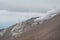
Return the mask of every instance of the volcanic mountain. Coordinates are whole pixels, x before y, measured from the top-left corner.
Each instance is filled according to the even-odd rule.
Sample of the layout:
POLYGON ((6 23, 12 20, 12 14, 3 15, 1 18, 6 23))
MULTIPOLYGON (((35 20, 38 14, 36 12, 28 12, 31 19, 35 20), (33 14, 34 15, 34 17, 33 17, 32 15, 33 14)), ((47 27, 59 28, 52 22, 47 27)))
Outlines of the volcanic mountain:
POLYGON ((56 10, 52 10, 52 11, 47 12, 46 16, 43 16, 43 17, 33 17, 25 21, 17 23, 11 26, 10 27, 0 31, 0 33, 3 33, 3 35, 2 36, 0 36, 0 40, 60 40, 60 12, 56 10), (3 32, 4 32, 4 33, 3 32))

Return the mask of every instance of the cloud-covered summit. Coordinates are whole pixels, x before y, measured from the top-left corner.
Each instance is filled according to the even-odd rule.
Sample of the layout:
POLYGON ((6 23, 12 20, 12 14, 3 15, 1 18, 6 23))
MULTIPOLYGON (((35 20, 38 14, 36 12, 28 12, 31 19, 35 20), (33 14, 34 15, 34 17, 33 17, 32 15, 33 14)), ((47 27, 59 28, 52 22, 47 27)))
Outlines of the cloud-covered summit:
MULTIPOLYGON (((33 17, 41 17, 39 18, 40 20, 42 16, 42 18, 45 18, 45 16, 48 17, 49 15, 53 15, 54 17, 54 15, 57 11, 53 9, 54 10, 51 10, 45 13, 41 13, 33 12, 13 12, 5 10, 0 10, 0 25, 2 27, 1 25, 3 25, 3 27, 6 26, 8 24, 9 25, 19 22, 24 21, 33 17), (54 12, 55 12, 55 13, 54 14, 54 12)), ((59 12, 60 12, 60 11, 59 10, 59 12)))

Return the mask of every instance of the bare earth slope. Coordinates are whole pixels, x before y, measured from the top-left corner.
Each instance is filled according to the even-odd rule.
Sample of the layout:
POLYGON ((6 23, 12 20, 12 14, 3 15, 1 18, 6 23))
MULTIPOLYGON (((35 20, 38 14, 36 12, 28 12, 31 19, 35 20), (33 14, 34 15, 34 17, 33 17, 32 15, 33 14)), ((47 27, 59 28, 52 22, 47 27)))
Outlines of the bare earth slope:
POLYGON ((30 31, 24 33, 16 38, 14 39, 17 40, 60 40, 60 15, 58 15, 53 18, 40 25, 40 24, 35 25, 37 26, 37 28, 30 31))
POLYGON ((2 30, 0 31, 0 40, 60 40, 60 13, 58 13, 58 14, 56 13, 58 15, 54 16, 53 14, 55 14, 55 13, 50 13, 51 15, 50 16, 49 15, 41 19, 44 19, 44 20, 37 20, 37 21, 34 21, 36 18, 39 18, 39 17, 34 17, 23 22, 17 23, 8 28, 7 28, 2 31, 2 30), (53 18, 52 16, 54 16, 53 18), (46 17, 48 17, 47 19, 46 17), (51 16, 51 15, 53 15, 51 16), (48 16, 49 16, 49 17, 48 16), (52 18, 51 17, 52 17, 52 18), (48 19, 49 18, 49 19, 48 19), (2 35, 2 36, 1 35, 2 35))

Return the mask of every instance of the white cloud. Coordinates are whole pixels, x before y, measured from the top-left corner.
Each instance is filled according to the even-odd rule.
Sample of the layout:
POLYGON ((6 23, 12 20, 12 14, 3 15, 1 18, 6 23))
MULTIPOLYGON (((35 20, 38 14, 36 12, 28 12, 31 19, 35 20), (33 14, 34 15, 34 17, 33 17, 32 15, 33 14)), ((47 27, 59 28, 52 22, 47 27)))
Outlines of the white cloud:
POLYGON ((25 12, 11 12, 4 10, 6 11, 2 10, 0 12, 0 22, 4 22, 11 21, 17 21, 15 22, 23 21, 27 20, 27 19, 32 17, 39 16, 43 15, 44 14, 38 13, 34 13, 30 12, 32 13, 27 12, 23 13, 25 12))
MULTIPOLYGON (((40 13, 28 12, 12 12, 5 10, 0 10, 0 25, 4 25, 5 27, 5 23, 7 25, 8 24, 9 25, 15 23, 19 22, 24 21, 32 17, 38 17, 36 16, 40 17, 38 16, 42 17, 45 17, 47 14, 49 17, 48 12, 50 15, 50 11, 48 11, 46 15, 46 13, 40 13), (10 23, 11 24, 9 24, 9 23, 10 23)), ((52 10, 53 12, 55 11, 53 10, 52 10)))
POLYGON ((44 15, 40 13, 34 13, 30 12, 32 13, 27 12, 23 13, 25 12, 12 12, 5 10, 0 10, 0 28, 4 28, 15 23, 19 22, 24 21, 32 17, 39 16, 44 15))

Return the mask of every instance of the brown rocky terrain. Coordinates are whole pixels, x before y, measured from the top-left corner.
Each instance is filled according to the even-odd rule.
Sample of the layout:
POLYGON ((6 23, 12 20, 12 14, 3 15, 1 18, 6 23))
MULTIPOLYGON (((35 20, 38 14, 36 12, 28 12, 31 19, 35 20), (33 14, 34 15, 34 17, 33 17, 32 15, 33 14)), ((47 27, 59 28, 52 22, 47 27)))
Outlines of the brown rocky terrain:
MULTIPOLYGON (((40 25, 40 24, 35 25, 37 26, 36 29, 34 29, 30 31, 23 33, 14 40, 60 40, 60 15, 58 15, 53 18, 47 21, 40 25)), ((34 27, 35 27, 35 26, 34 25, 34 27)))
POLYGON ((35 19, 39 17, 35 17, 30 19, 23 22, 17 23, 8 28, 7 28, 3 30, 0 30, 0 33, 3 33, 3 35, 2 36, 0 36, 0 40, 60 40, 60 13, 57 15, 50 19, 49 20, 43 20, 43 23, 42 24, 40 24, 41 21, 39 20, 39 21, 34 21, 35 19), (5 30, 5 31, 4 31, 5 30))

